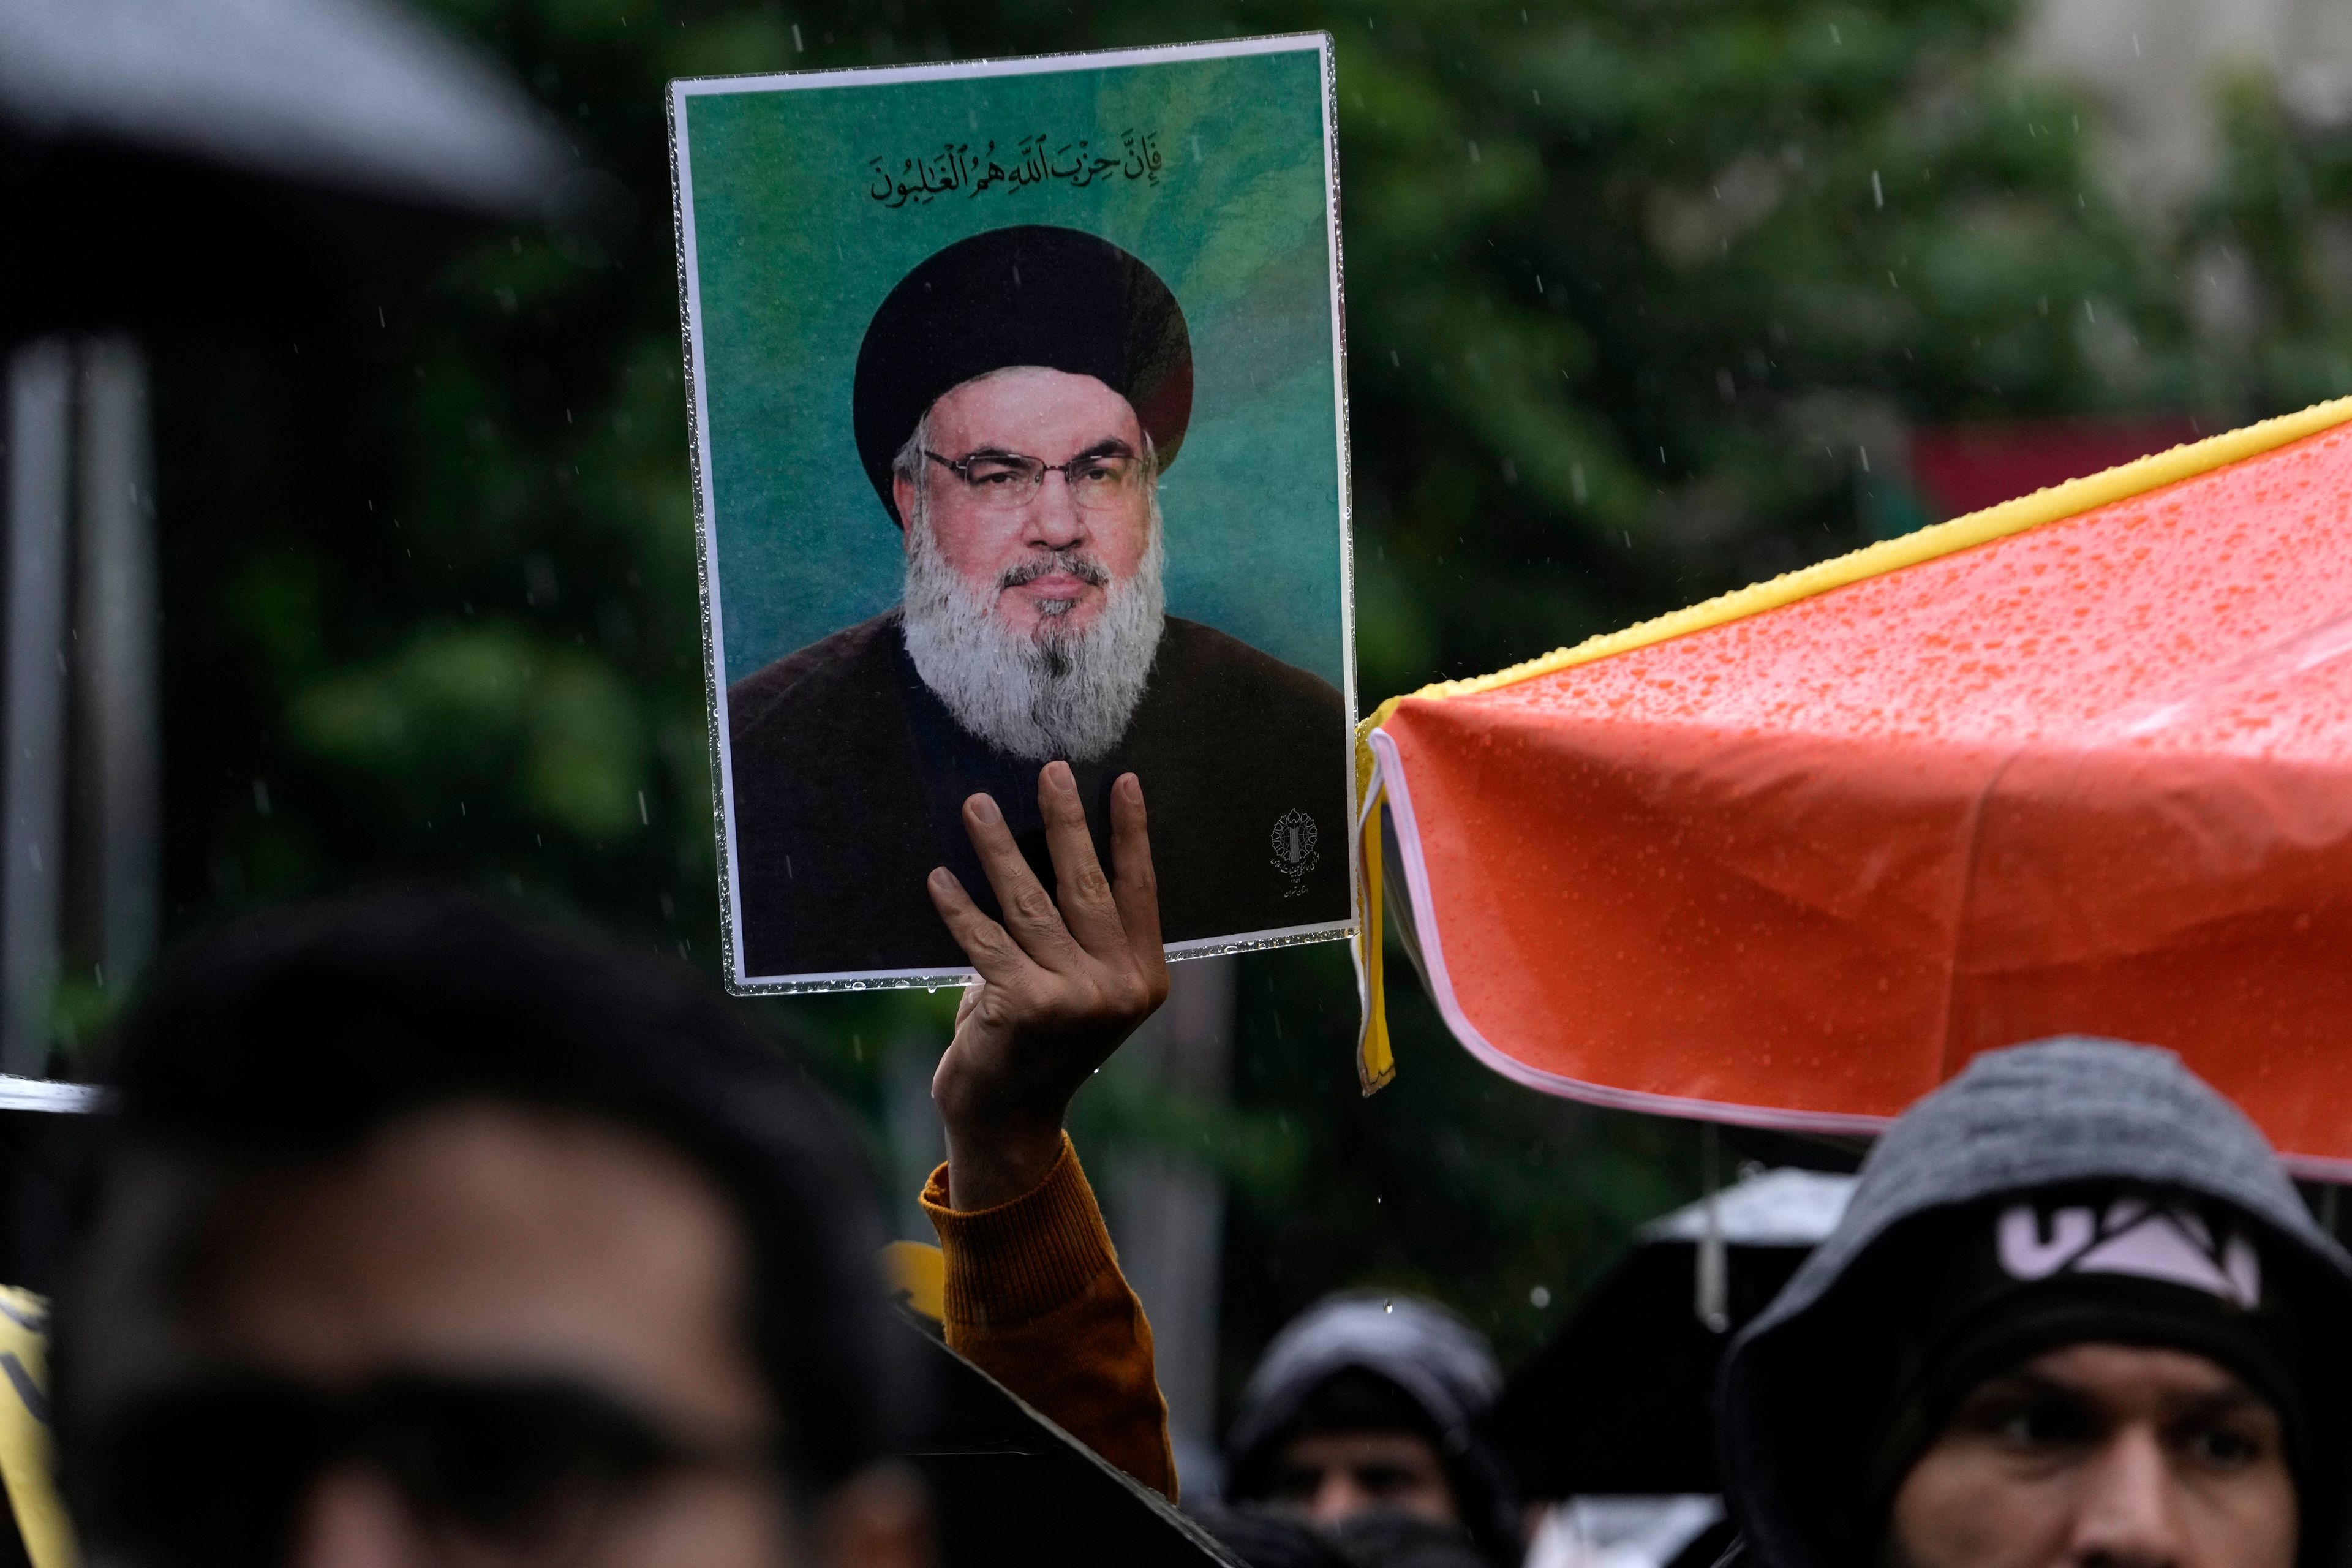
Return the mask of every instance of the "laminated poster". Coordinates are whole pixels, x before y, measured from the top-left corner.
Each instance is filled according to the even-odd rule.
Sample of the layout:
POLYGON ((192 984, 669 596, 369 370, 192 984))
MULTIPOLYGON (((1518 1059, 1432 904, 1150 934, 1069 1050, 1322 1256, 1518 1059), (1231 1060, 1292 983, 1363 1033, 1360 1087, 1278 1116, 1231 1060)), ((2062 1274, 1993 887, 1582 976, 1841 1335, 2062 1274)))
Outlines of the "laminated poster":
POLYGON ((967 795, 990 793, 1050 889, 1035 782, 1049 759, 1073 764, 1107 868, 1108 789, 1128 770, 1143 784, 1171 956, 1345 936, 1353 907, 1352 631, 1330 39, 1319 35, 1027 59, 677 81, 670 90, 729 979, 740 992, 936 983, 970 973, 925 892, 929 870, 946 864, 992 914, 996 908, 959 815, 967 795))

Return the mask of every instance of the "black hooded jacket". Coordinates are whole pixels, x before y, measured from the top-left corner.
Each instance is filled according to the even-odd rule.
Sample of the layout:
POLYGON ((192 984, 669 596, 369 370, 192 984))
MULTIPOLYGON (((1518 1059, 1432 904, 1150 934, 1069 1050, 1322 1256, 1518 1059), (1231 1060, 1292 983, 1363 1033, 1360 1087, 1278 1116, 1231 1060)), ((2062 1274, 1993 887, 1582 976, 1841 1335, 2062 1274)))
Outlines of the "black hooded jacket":
POLYGON ((1727 1501, 1751 1556, 1770 1568, 1869 1568, 1880 1560, 1885 1525, 1888 1422, 1901 1345, 1918 1322, 1939 1310, 1904 1267, 1945 1217, 2013 1194, 2123 1184, 2172 1194, 2242 1220, 2260 1239, 2267 1285, 2304 1323, 2315 1326, 2289 1370, 2314 1426, 2297 1477, 2304 1527, 2301 1568, 2335 1568, 2345 1547, 2345 1426, 2352 1393, 2337 1326, 2352 1321, 2352 1259, 2316 1226, 2265 1140, 2244 1116, 2164 1050, 2103 1040, 2069 1037, 1987 1053, 1896 1121, 1872 1152, 1843 1221, 1728 1351, 1719 1394, 1719 1431, 1727 1501))

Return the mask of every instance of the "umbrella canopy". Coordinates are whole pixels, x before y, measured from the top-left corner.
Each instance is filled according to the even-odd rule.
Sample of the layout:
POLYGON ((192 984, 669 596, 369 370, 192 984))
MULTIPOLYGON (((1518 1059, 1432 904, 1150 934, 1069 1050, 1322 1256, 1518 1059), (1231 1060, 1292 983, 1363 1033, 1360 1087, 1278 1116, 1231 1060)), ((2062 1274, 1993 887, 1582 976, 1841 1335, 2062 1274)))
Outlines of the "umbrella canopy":
POLYGON ((101 142, 173 153, 299 185, 367 194, 409 204, 504 216, 533 210, 557 172, 559 150, 530 100, 506 77, 417 18, 372 0, 0 0, 0 125, 31 143, 101 142))
POLYGON ((58 331, 246 321, 315 342, 320 322, 341 314, 376 327, 373 304, 404 297, 428 268, 486 219, 547 216, 561 228, 593 226, 612 176, 583 167, 511 77, 433 25, 382 0, 0 0, 0 205, 13 224, 0 257, 0 342, 58 331))
MULTIPOLYGON (((2352 399, 2158 455, 1846 556, 1482 679, 1439 686, 1383 705, 1364 726, 1367 826, 1384 797, 1394 838, 1366 832, 1372 882, 1385 861, 1430 992, 1456 1037, 1497 1071, 1555 1094, 1622 1107, 1821 1131, 1868 1131, 1988 1048, 2060 1032, 2095 1032, 2174 1047, 2315 1174, 2352 1169, 2352 399)), ((1364 1080, 1375 1087, 1391 1070, 1379 1001, 1379 886, 1366 912, 1364 1080)))
POLYGON ((1644 1226, 1635 1247, 1587 1291, 1562 1329, 1512 1374, 1484 1425, 1511 1467, 1525 1498, 1549 1500, 1587 1495, 1704 1494, 1720 1491, 1711 1405, 1720 1357, 1732 1334, 1769 1304, 1807 1254, 1833 1228, 1855 1184, 1853 1176, 1783 1169, 1767 1171, 1644 1226), (1720 1329, 1704 1323, 1693 1302, 1700 1251, 1711 1233, 1724 1248, 1724 1320, 1720 1329))

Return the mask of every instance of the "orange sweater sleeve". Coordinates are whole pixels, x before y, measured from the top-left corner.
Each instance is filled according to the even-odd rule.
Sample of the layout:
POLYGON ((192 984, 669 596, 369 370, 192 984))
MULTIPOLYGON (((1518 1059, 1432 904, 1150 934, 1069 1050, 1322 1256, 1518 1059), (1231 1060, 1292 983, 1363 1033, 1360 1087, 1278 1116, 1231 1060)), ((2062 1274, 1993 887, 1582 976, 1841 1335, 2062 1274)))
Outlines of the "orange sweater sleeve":
POLYGON ((1178 1492, 1165 1405, 1156 1382, 1151 1331, 1140 1304, 1122 1275, 1094 1194, 1066 1133, 1061 1157, 1040 1186, 1013 1202, 983 1211, 958 1211, 949 1206, 945 1165, 933 1172, 920 1200, 940 1237, 945 1262, 945 1329, 947 1342, 1101 1456, 1172 1500, 1178 1492))

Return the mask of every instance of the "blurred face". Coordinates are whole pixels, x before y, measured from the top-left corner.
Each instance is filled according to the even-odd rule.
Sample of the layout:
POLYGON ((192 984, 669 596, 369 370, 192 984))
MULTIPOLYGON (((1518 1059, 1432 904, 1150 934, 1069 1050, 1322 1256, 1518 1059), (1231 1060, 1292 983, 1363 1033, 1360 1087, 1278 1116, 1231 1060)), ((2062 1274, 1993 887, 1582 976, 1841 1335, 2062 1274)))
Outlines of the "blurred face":
POLYGON ((1979 1386, 1906 1477, 1895 1499, 1888 1556, 1898 1568, 2292 1568, 2299 1541, 2297 1503, 2276 1412, 2232 1374, 2204 1357, 2177 1351, 2085 1343, 2049 1352, 1979 1386))
MULTIPOLYGON (((964 384, 939 398, 927 416, 930 452, 967 466, 962 473, 925 459, 923 509, 937 552, 966 587, 992 595, 992 614, 1005 628, 1026 637, 1048 626, 1082 634, 1101 613, 1109 588, 1134 576, 1150 542, 1149 495, 1140 469, 1144 443, 1139 420, 1126 399, 1095 378, 1038 367, 1014 367, 964 384), (1045 474, 1034 491, 991 458, 1025 457, 1074 468, 1045 474)), ((901 477, 896 483, 896 504, 911 542, 916 510, 912 482, 901 477)))
POLYGON ((1320 1524, 1330 1524, 1375 1509, 1401 1512, 1443 1523, 1461 1523, 1457 1503, 1436 1447, 1416 1432, 1398 1431, 1308 1433, 1293 1439, 1276 1456, 1272 1500, 1297 1509, 1320 1524))
POLYGON ((919 1502, 846 1488, 828 1516, 796 1522, 772 1458, 780 1418, 741 1336, 748 1266, 724 1199, 683 1159, 636 1135, 583 1119, 477 1105, 428 1111, 395 1125, 351 1159, 313 1176, 230 1194, 207 1245, 187 1327, 205 1360, 362 1408, 394 1411, 400 1436, 320 1467, 293 1509, 289 1563, 303 1568, 393 1568, 457 1562, 489 1568, 558 1559, 578 1568, 689 1563, 712 1568, 822 1562, 919 1564, 923 1554, 919 1502))

